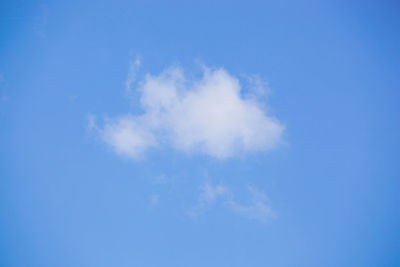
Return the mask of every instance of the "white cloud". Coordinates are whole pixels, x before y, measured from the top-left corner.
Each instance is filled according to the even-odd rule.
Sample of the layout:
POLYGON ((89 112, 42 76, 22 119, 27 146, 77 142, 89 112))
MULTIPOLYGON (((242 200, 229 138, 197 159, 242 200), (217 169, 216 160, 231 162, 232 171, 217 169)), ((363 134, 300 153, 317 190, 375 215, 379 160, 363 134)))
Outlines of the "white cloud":
MULTIPOLYGON (((128 114, 115 119, 106 121, 103 127, 98 129, 103 141, 110 145, 118 154, 134 157, 141 155, 146 149, 159 145, 169 145, 181 151, 202 153, 217 158, 225 158, 249 151, 266 151, 280 144, 284 127, 278 120, 266 113, 265 108, 257 100, 256 95, 249 96, 243 93, 243 89, 238 79, 229 74, 226 70, 205 68, 202 78, 196 79, 188 79, 180 67, 169 67, 158 75, 147 74, 137 85, 136 91, 140 93, 140 104, 143 109, 143 114, 139 116, 128 114)), ((141 61, 133 61, 130 70, 126 83, 126 90, 131 92, 137 69, 141 61)), ((254 91, 260 91, 261 83, 254 84, 254 91)))
POLYGON ((275 213, 267 203, 268 200, 265 194, 254 187, 248 187, 248 190, 251 196, 250 200, 245 203, 241 203, 235 200, 234 195, 229 188, 220 184, 218 185, 213 185, 209 183, 206 183, 201 186, 201 191, 197 203, 188 213, 192 217, 196 218, 211 208, 215 204, 219 202, 223 204, 223 206, 227 208, 234 213, 245 218, 264 223, 276 217, 275 213))
POLYGON ((102 140, 113 148, 116 153, 120 155, 130 157, 137 158, 141 155, 143 151, 152 146, 156 146, 156 139, 152 131, 150 131, 148 127, 145 127, 146 119, 141 117, 128 116, 124 116, 110 121, 105 124, 104 128, 99 130, 102 140))

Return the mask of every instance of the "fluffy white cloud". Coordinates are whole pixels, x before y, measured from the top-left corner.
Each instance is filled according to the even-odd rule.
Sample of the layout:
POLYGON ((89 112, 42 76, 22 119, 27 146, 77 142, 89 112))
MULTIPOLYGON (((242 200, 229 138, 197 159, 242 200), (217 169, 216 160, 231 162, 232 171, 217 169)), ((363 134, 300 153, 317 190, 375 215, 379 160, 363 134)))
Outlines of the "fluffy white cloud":
MULTIPOLYGON (((143 80, 137 82, 136 91, 140 93, 140 104, 143 109, 144 113, 139 116, 128 114, 115 119, 106 121, 103 127, 96 128, 101 135, 103 140, 113 148, 118 154, 133 157, 137 157, 150 147, 158 145, 170 145, 175 148, 187 152, 199 152, 218 158, 226 158, 247 151, 265 151, 271 149, 280 143, 284 127, 278 120, 266 113, 265 108, 257 100, 255 96, 244 95, 242 87, 238 80, 223 69, 205 69, 202 77, 198 79, 190 79, 186 78, 182 69, 178 67, 170 67, 158 75, 146 74, 143 80)), ((136 70, 139 65, 138 61, 131 64, 131 70, 126 83, 126 88, 131 91, 136 70)), ((258 83, 253 90, 260 90, 258 83)))

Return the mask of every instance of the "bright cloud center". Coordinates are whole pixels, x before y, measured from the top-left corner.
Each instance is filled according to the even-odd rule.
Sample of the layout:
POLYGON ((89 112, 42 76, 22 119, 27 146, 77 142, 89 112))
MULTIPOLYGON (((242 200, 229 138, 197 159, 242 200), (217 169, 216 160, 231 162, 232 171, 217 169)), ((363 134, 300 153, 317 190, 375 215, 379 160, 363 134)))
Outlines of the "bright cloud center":
POLYGON ((280 143, 284 127, 278 120, 266 114, 261 105, 256 99, 242 96, 242 88, 238 80, 223 69, 205 69, 203 76, 197 80, 188 80, 180 68, 175 67, 166 69, 159 75, 153 75, 147 74, 143 80, 138 83, 137 89, 141 96, 140 101, 144 114, 138 116, 127 114, 105 122, 103 128, 97 128, 104 142, 110 145, 118 154, 133 157, 139 157, 146 149, 160 145, 169 145, 176 149, 188 152, 196 152, 219 158, 225 158, 237 155, 238 153, 250 151, 266 151, 280 143))

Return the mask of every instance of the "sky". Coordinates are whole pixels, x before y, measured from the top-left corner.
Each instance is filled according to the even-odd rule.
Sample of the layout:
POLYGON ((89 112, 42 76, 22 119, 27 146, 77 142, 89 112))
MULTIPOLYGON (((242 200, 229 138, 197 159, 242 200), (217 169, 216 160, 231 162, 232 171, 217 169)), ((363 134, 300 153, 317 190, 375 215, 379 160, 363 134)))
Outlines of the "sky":
POLYGON ((17 1, 0 1, 0 266, 11 267, 83 266, 87 267, 176 266, 327 266, 400 266, 400 21, 400 5, 395 1, 98 1, 17 1))

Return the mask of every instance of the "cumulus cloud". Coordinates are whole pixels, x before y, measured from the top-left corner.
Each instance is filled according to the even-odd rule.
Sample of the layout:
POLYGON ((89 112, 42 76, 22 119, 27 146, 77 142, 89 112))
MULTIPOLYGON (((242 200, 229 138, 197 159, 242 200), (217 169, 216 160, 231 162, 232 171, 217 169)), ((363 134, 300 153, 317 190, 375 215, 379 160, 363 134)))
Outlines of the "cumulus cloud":
POLYGON ((250 195, 250 200, 244 203, 236 201, 232 192, 228 187, 220 184, 216 185, 206 183, 201 186, 201 192, 198 198, 197 204, 187 212, 190 216, 196 218, 203 214, 208 210, 212 208, 214 204, 220 203, 234 213, 245 218, 263 223, 265 223, 276 217, 276 215, 272 208, 267 204, 268 200, 265 194, 253 186, 247 188, 250 195))
MULTIPOLYGON (((170 146, 181 151, 202 153, 217 158, 227 158, 244 152, 269 150, 280 144, 284 127, 278 120, 266 112, 266 107, 257 100, 256 94, 245 94, 239 80, 222 68, 216 69, 205 68, 202 77, 195 79, 186 77, 182 67, 169 67, 157 75, 146 74, 144 78, 134 83, 136 71, 141 61, 135 61, 131 64, 126 86, 126 90, 138 92, 140 96, 140 103, 143 113, 139 115, 126 114, 116 118, 107 120, 102 127, 97 128, 102 140, 112 147, 118 154, 136 158, 149 148, 164 145, 170 146), (137 88, 132 88, 135 83, 137 88)), ((260 83, 254 83, 254 91, 260 91, 260 83)))

